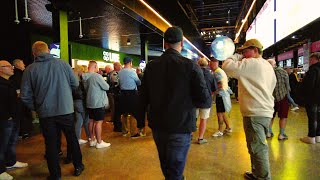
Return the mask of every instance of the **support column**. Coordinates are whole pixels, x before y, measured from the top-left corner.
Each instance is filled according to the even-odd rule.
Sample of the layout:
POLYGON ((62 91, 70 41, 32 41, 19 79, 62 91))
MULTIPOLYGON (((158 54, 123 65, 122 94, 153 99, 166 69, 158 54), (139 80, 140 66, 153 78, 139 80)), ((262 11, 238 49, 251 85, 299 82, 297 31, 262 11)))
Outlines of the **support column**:
POLYGON ((61 11, 60 9, 59 13, 60 35, 60 58, 68 63, 69 63, 69 56, 68 39, 68 16, 66 11, 61 11))

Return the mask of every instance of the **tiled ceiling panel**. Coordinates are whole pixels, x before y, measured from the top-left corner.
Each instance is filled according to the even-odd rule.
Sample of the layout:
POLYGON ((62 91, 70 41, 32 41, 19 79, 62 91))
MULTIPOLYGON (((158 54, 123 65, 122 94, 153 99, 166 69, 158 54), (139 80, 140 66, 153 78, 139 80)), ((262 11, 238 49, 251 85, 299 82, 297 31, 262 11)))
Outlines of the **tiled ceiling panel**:
MULTIPOLYGON (((131 15, 128 9, 124 7, 118 7, 108 1, 98 0, 90 0, 90 3, 86 0, 70 0, 71 11, 69 13, 69 21, 68 25, 69 31, 69 40, 72 41, 118 51, 130 54, 140 55, 141 49, 141 42, 140 37, 141 35, 146 36, 149 43, 149 50, 148 54, 151 56, 159 56, 162 52, 162 34, 154 27, 146 26, 147 23, 143 23, 143 18, 136 17, 131 15), (82 18, 81 24, 82 28, 82 38, 79 37, 80 33, 80 23, 79 18, 82 18), (130 45, 126 43, 130 40, 130 45)), ((30 14, 33 24, 37 26, 43 26, 48 28, 52 28, 52 13, 48 11, 45 6, 46 4, 51 3, 47 0, 29 0, 28 5, 30 8, 30 14)))

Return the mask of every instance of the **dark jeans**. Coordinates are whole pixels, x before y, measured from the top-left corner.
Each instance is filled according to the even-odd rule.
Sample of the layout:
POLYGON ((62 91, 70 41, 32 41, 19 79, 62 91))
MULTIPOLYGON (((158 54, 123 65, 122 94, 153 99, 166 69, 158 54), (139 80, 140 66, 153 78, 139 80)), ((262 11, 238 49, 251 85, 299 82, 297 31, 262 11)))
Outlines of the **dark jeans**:
POLYGON ((170 134, 165 132, 153 131, 153 137, 156 144, 163 174, 164 175, 166 180, 182 180, 183 178, 183 173, 188 152, 190 146, 191 138, 191 133, 177 134, 170 134))
POLYGON ((320 136, 320 105, 315 105, 317 104, 312 105, 308 105, 307 103, 306 108, 308 119, 308 136, 311 137, 320 136))
POLYGON ((25 106, 19 98, 18 101, 18 107, 17 120, 19 121, 20 125, 20 129, 19 133, 21 136, 26 134, 30 134, 32 130, 33 126, 32 121, 33 120, 31 111, 25 106))
POLYGON ((16 145, 18 137, 19 129, 18 123, 14 120, 0 120, 0 144, 1 142, 0 149, 0 174, 6 171, 6 166, 13 166, 16 162, 16 145))
POLYGON ((43 136, 44 136, 45 142, 47 159, 47 163, 51 178, 61 178, 61 171, 59 163, 58 155, 59 151, 57 146, 59 137, 60 139, 62 135, 59 135, 59 131, 63 131, 66 137, 67 143, 72 153, 72 158, 74 167, 77 168, 82 165, 82 156, 78 141, 75 132, 74 118, 73 113, 71 114, 63 115, 51 117, 44 118, 40 118, 40 124, 43 136))

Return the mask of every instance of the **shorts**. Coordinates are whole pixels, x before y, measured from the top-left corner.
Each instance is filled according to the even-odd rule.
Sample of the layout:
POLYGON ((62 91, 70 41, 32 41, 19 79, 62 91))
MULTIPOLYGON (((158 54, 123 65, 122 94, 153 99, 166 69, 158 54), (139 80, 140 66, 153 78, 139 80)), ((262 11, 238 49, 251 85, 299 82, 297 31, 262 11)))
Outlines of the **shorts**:
POLYGON ((275 102, 274 111, 273 117, 275 117, 277 112, 278 112, 278 117, 281 118, 287 118, 288 116, 289 108, 289 104, 287 96, 286 95, 283 99, 277 102, 275 102))
POLYGON ((196 116, 198 119, 199 113, 200 111, 200 119, 208 119, 210 116, 210 112, 211 108, 197 108, 196 111, 196 116))
POLYGON ((103 121, 105 117, 105 108, 103 107, 101 108, 88 108, 89 118, 90 119, 92 119, 96 121, 103 121))
POLYGON ((216 109, 217 113, 224 113, 225 111, 224 103, 222 97, 220 96, 216 96, 216 109))

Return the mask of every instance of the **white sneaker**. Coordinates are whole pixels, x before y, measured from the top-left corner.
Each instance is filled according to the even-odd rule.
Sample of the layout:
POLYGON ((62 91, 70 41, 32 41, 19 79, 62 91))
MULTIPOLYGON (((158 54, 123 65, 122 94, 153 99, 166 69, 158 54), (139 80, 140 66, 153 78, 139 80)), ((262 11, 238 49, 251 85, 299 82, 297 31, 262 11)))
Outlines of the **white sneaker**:
POLYGON ((104 148, 111 146, 111 143, 107 143, 102 140, 101 143, 97 143, 96 146, 97 149, 104 148))
POLYGON ((4 172, 0 174, 0 180, 12 180, 13 178, 11 175, 5 172, 4 172))
POLYGON ((87 140, 79 139, 78 141, 80 145, 82 144, 86 144, 88 141, 87 140))
POLYGON ((308 144, 315 144, 316 143, 315 138, 316 137, 311 137, 305 136, 307 137, 300 138, 301 141, 308 144))
POLYGON ((226 134, 227 133, 231 133, 232 131, 232 129, 230 127, 229 129, 225 129, 223 133, 226 134))
POLYGON ((28 163, 25 163, 17 161, 16 162, 13 166, 6 167, 7 169, 18 168, 23 168, 28 166, 28 163))
POLYGON ((295 107, 290 110, 293 111, 300 109, 299 108, 299 107, 295 107))
POLYGON ((216 132, 211 136, 215 137, 219 137, 223 136, 223 133, 219 131, 216 132))
POLYGON ((97 140, 96 139, 94 140, 90 140, 89 144, 91 148, 92 147, 93 147, 97 145, 97 140))
POLYGON ((320 136, 316 136, 315 139, 316 143, 320 143, 320 136))

